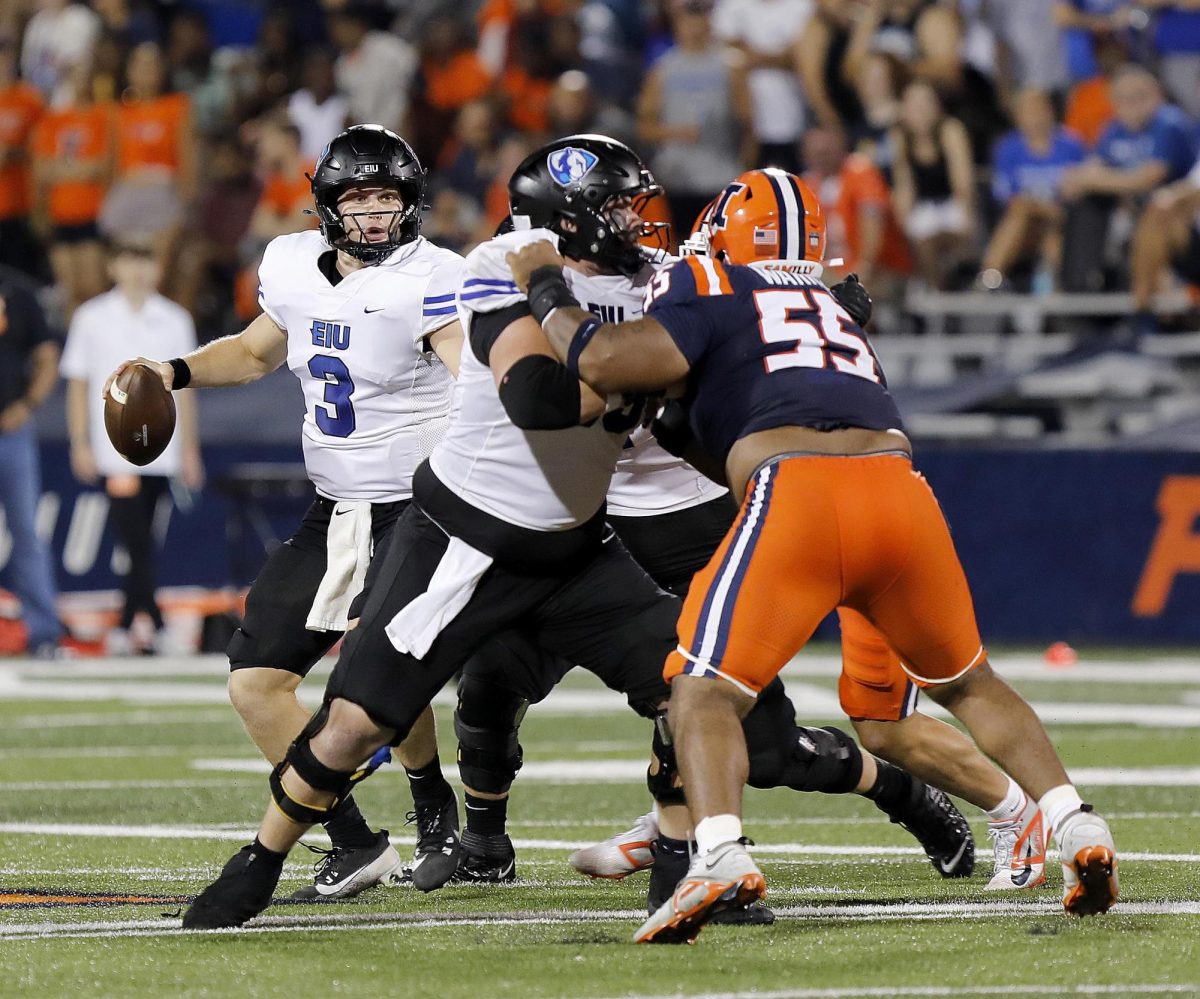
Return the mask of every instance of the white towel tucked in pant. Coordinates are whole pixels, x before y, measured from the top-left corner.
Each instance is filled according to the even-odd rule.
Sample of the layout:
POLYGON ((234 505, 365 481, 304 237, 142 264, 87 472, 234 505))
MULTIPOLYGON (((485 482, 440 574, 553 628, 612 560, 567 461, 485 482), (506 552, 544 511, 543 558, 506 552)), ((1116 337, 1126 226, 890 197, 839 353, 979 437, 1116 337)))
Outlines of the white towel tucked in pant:
POLYGON ((327 569, 321 581, 306 623, 307 631, 346 631, 351 603, 362 589, 372 554, 372 520, 371 503, 366 501, 337 501, 331 514, 327 536, 327 569))
POLYGON ((456 537, 452 537, 424 593, 415 598, 395 615, 384 631, 390 642, 398 651, 422 659, 441 632, 467 604, 480 580, 494 560, 456 537))

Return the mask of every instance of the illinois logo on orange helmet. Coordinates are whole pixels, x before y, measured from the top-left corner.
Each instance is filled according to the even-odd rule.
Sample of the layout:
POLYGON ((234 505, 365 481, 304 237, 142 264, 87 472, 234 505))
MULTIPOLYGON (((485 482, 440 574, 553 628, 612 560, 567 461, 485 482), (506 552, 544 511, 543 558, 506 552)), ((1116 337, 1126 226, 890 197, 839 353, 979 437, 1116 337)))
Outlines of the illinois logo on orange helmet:
POLYGON ((826 225, 822 209, 814 193, 798 176, 776 168, 766 168, 743 173, 725 188, 713 203, 711 214, 704 225, 711 254, 735 265, 767 260, 820 264, 823 260, 826 241, 826 225))

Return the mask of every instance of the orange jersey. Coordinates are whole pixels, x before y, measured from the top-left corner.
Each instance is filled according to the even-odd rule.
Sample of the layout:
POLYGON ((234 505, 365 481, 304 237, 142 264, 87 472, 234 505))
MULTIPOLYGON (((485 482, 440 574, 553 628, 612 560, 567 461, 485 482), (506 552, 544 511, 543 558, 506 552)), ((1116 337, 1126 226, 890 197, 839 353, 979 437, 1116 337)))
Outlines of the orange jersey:
POLYGON ((509 100, 508 117, 511 124, 523 132, 543 132, 549 128, 548 103, 553 84, 549 81, 535 78, 519 67, 511 67, 502 75, 501 90, 509 100))
POLYGON ((423 67, 423 73, 427 86, 427 96, 430 104, 439 110, 448 111, 459 108, 473 100, 484 96, 490 91, 491 79, 474 51, 456 53, 446 64, 437 64, 427 60, 423 67))
POLYGON ((118 170, 123 174, 140 167, 153 166, 166 168, 175 173, 180 167, 179 150, 180 134, 190 109, 190 100, 185 94, 170 94, 151 100, 120 104, 117 115, 118 170))
POLYGON ((884 176, 868 158, 860 154, 851 154, 846 159, 836 178, 822 178, 810 172, 805 178, 819 197, 827 198, 827 191, 833 191, 832 201, 826 203, 829 233, 828 256, 842 256, 845 261, 842 269, 853 272, 861 256, 861 213, 864 208, 880 213, 885 217, 885 230, 878 263, 891 272, 910 273, 912 266, 906 242, 892 211, 890 193, 884 176))
MULTIPOLYGON (((750 481, 741 512, 709 564, 694 578, 678 624, 679 645, 665 663, 664 676, 720 677, 755 696, 806 643, 819 623, 837 607, 849 607, 872 624, 909 678, 919 686, 950 682, 985 660, 969 590, 939 506, 927 484, 902 454, 861 456, 793 456, 769 461, 750 481)), ((871 636, 859 661, 868 669, 878 658, 871 636)), ((865 668, 859 682, 892 685, 897 675, 872 677, 865 668)), ((851 697, 847 712, 863 716, 851 697)))
MULTIPOLYGON (((292 178, 279 173, 273 173, 267 179, 258 204, 267 206, 277 217, 284 218, 288 217, 311 203, 311 185, 303 172, 292 178)), ((317 220, 313 217, 311 227, 317 226, 317 220)))
MULTIPOLYGON (((39 160, 87 162, 102 159, 111 153, 113 139, 113 106, 105 104, 98 104, 85 107, 49 111, 39 123, 34 135, 34 150, 39 160)), ((99 179, 87 180, 64 180, 50 183, 48 194, 48 210, 51 221, 59 225, 76 225, 95 221, 99 214, 106 187, 99 179)))
MULTIPOLYGON (((23 149, 28 153, 32 132, 43 111, 43 102, 39 91, 29 84, 18 82, 0 90, 0 150, 23 149)), ((0 166, 0 220, 27 215, 32 205, 31 177, 27 159, 22 158, 5 166, 0 166)))

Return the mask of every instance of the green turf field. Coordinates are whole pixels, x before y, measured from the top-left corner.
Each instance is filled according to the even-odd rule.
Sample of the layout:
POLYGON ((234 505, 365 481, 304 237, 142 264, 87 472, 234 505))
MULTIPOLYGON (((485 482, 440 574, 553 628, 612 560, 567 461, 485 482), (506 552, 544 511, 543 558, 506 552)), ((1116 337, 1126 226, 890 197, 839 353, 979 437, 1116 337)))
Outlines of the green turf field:
MULTIPOLYGON (((641 778, 649 728, 586 676, 574 675, 545 704, 531 709, 522 733, 527 763, 514 791, 511 830, 518 848, 518 885, 492 888, 451 887, 433 895, 378 887, 350 904, 275 907, 239 932, 183 933, 174 901, 82 905, 53 895, 186 896, 199 890, 249 836, 267 800, 264 769, 224 697, 224 665, 219 659, 94 661, 77 664, 0 663, 0 996, 357 996, 472 997, 743 995, 808 997, 1200 993, 1200 661, 1186 656, 1084 656, 1076 669, 1047 669, 1036 656, 997 656, 996 663, 1051 721, 1052 735, 1087 796, 1110 818, 1121 854, 1122 902, 1107 917, 1069 921, 1059 910, 1060 875, 1055 864, 1045 889, 1001 896, 984 892, 991 856, 977 813, 964 806, 978 837, 979 867, 970 881, 941 882, 909 837, 862 799, 750 791, 746 816, 779 918, 773 928, 707 928, 694 947, 636 947, 628 942, 643 913, 645 874, 621 883, 587 881, 565 864, 569 849, 626 827, 649 805, 641 778)), ((836 723, 835 660, 827 653, 808 654, 784 675, 805 721, 836 723)), ((404 774, 387 768, 355 793, 371 822, 389 827, 402 854, 412 848, 404 774)), ((297 850, 286 870, 281 895, 303 884, 312 855, 297 850)), ((450 733, 448 698, 442 697, 439 728, 450 733)))

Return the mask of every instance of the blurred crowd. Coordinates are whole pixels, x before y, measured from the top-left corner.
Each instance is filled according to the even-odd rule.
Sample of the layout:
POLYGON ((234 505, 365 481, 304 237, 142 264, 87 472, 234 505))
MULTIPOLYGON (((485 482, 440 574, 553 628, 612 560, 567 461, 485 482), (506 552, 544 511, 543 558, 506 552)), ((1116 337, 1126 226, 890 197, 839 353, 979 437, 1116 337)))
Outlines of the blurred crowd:
POLYGON ((832 273, 857 271, 876 299, 898 298, 904 290, 1131 291, 1140 331, 1157 329, 1156 294, 1171 285, 1200 287, 1200 0, 486 0, 4 0, 0 10, 0 504, 6 509, 31 649, 59 649, 65 633, 53 610, 53 570, 34 526, 39 489, 31 415, 48 396, 60 371, 68 380, 72 468, 82 482, 104 480, 117 528, 133 560, 119 632, 143 613, 159 633, 150 527, 171 475, 196 488, 204 480, 194 430, 186 419, 181 450, 155 475, 106 472, 94 380, 132 350, 130 338, 159 336, 168 327, 182 346, 239 329, 257 313, 257 263, 274 236, 313 225, 307 176, 324 145, 349 122, 379 122, 408 138, 432 174, 424 234, 461 252, 490 235, 507 212, 506 180, 517 163, 548 138, 579 131, 612 134, 639 149, 667 191, 652 221, 671 221, 681 239, 712 194, 747 166, 778 166, 803 174, 826 208, 832 273), (71 329, 60 368, 58 327, 71 329))
POLYGON ((379 122, 407 136, 433 174, 425 233, 460 250, 489 235, 505 212, 504 179, 526 152, 550 135, 593 130, 626 139, 644 154, 666 189, 676 229, 687 229, 711 193, 746 166, 775 165, 805 174, 831 215, 830 253, 882 294, 914 279, 934 289, 1132 290, 1144 309, 1170 273, 1200 283, 1200 240, 1194 234, 1200 106, 1200 6, 1189 0, 547 0, 8 0, 0 24, 0 261, 57 285, 66 313, 107 286, 103 240, 133 232, 153 243, 168 295, 193 313, 205 338, 254 315, 256 257, 271 236, 309 224, 305 174, 327 140, 349 121, 379 122))

